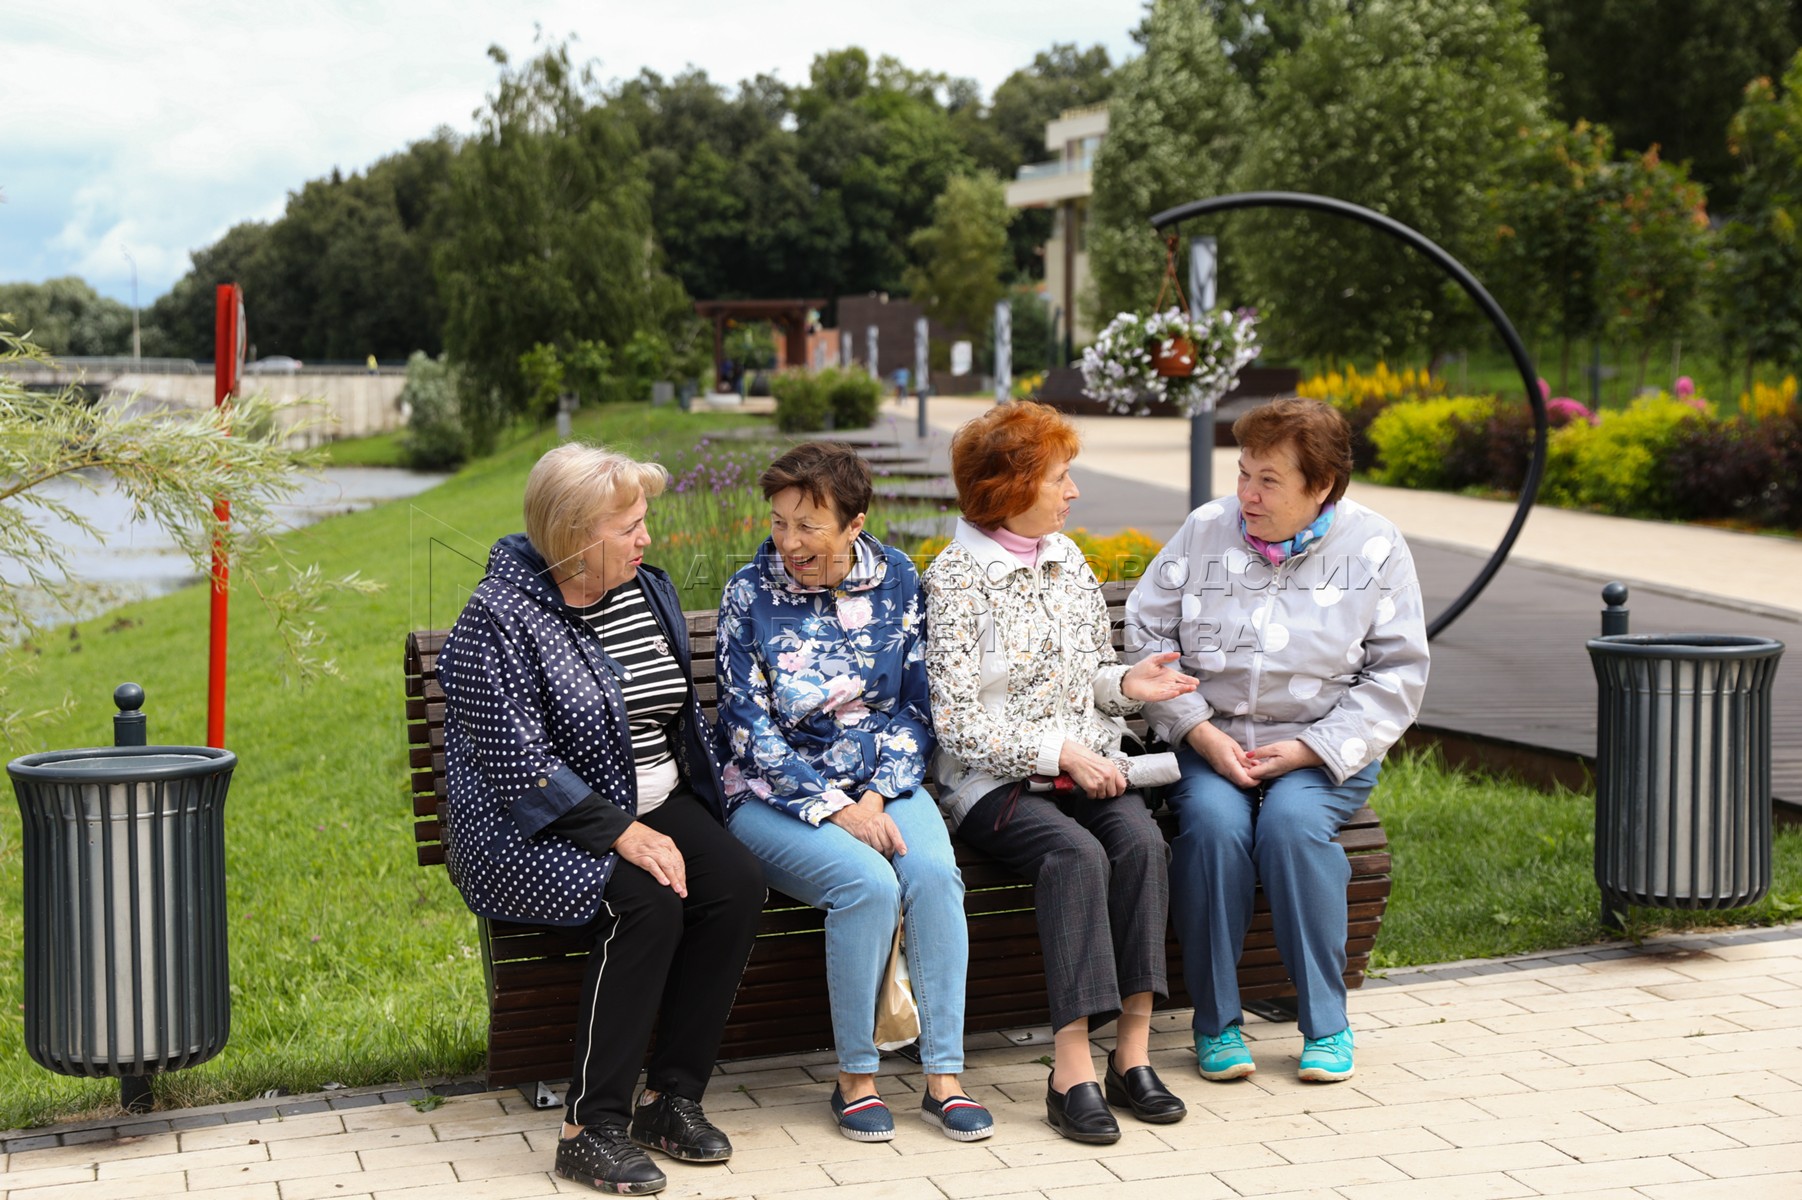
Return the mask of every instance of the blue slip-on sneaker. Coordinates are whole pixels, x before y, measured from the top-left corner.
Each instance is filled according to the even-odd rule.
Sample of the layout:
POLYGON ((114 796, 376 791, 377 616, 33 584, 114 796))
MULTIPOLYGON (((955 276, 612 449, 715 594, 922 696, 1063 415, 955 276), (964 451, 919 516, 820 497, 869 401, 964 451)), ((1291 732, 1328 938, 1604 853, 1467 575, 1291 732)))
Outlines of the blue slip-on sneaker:
POLYGON ((885 1102, 878 1096, 867 1096, 847 1103, 836 1085, 831 1098, 831 1109, 840 1132, 849 1139, 868 1142, 889 1141, 894 1137, 894 1124, 892 1114, 885 1102))
POLYGON ((965 1095, 954 1095, 941 1102, 932 1097, 929 1091, 923 1098, 921 1109, 922 1119, 938 1127, 946 1136, 959 1141, 975 1141, 989 1137, 993 1132, 993 1118, 984 1106, 965 1095))
POLYGON ((1244 1043, 1240 1025, 1234 1022, 1215 1035, 1195 1034, 1195 1043, 1199 1072, 1202 1078, 1212 1081, 1229 1081, 1249 1076, 1255 1072, 1255 1064, 1244 1043))
POLYGON ((1343 1081, 1354 1074, 1353 1035, 1347 1027, 1335 1034, 1322 1038, 1306 1038, 1301 1056, 1298 1077, 1303 1081, 1328 1083, 1343 1081))

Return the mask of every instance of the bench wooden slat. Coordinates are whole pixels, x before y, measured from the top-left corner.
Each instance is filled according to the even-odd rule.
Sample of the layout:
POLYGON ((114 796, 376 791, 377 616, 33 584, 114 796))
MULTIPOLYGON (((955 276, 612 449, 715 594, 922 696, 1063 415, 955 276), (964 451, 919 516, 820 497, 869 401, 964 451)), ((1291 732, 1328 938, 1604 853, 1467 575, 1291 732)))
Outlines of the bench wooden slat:
MULTIPOLYGON (((577 1000, 587 949, 570 931, 500 922, 478 921, 491 1000, 487 1079, 495 1087, 568 1077, 577 1000)), ((828 1049, 832 1034, 823 962, 823 914, 772 890, 721 1046, 723 1058, 828 1049)), ((1044 981, 1031 884, 960 840, 953 843, 965 884, 971 950, 965 1020, 970 1031, 1042 1025, 1046 1021, 1044 981)), ((441 808, 445 797, 443 733, 446 700, 434 674, 447 631, 415 631, 406 637, 404 688, 416 857, 423 867, 443 864, 441 808)), ((1379 816, 1367 806, 1348 820, 1336 840, 1346 851, 1353 875, 1348 888, 1347 985, 1359 987, 1391 893, 1391 859, 1379 816)), ((1268 907, 1260 887, 1238 973, 1241 997, 1254 1001, 1294 994, 1276 950, 1268 907)), ((697 693, 710 716, 717 696, 714 661, 716 613, 687 613, 697 693)), ((1171 1007, 1190 1003, 1181 978, 1180 946, 1170 936, 1171 1007)), ((1131 583, 1103 584, 1119 645, 1124 600, 1131 583)), ((1174 819, 1165 811, 1159 818, 1167 836, 1174 834, 1174 819)))

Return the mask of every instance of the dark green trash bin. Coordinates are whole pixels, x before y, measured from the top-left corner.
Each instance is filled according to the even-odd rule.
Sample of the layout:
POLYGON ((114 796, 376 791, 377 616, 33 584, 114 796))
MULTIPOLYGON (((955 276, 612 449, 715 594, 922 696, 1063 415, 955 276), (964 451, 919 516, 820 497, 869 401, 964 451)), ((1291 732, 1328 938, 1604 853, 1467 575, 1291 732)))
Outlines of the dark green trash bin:
POLYGON ((30 1056, 46 1069, 74 1076, 118 1076, 129 1108, 134 1094, 148 1101, 148 1074, 202 1063, 222 1050, 230 1031, 230 1009, 223 831, 224 802, 236 759, 228 750, 184 746, 122 746, 55 751, 24 756, 7 764, 23 817, 25 1041, 30 1056))
POLYGON ((1704 634, 1620 635, 1592 639, 1587 644, 1599 687, 1595 867, 1605 917, 1628 904, 1683 909, 1724 909, 1753 904, 1767 893, 1772 880, 1771 684, 1784 644, 1766 637, 1704 634))

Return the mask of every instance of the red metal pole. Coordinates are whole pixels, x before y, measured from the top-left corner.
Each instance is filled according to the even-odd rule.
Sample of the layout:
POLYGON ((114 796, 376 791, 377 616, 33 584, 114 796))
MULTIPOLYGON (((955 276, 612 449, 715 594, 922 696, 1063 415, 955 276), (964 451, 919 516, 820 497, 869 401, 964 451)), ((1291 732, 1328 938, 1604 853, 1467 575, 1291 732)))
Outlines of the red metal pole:
MULTIPOLYGON (((207 727, 207 746, 224 748, 224 734, 229 588, 229 566, 220 538, 215 536, 211 580, 207 727)), ((216 288, 215 353, 215 406, 223 406, 236 391, 243 344, 243 310, 241 289, 235 284, 221 284, 216 288)), ((230 524, 230 502, 223 494, 216 499, 214 513, 221 526, 230 524)))

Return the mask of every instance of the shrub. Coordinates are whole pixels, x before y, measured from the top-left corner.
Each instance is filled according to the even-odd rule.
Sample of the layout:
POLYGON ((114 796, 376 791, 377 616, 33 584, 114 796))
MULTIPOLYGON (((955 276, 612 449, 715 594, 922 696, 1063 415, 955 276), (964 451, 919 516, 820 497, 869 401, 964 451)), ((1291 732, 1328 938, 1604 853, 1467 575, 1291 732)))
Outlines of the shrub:
POLYGON ((420 350, 408 357, 407 380, 398 399, 399 403, 409 408, 407 429, 399 440, 401 456, 407 466, 416 470, 452 470, 470 458, 472 443, 462 419, 458 398, 458 382, 455 369, 445 358, 434 359, 420 350))
POLYGON ((875 423, 880 405, 881 384, 861 368, 822 372, 828 394, 835 428, 841 430, 858 430, 867 428, 875 423))
POLYGON ((826 380, 803 368, 795 368, 778 373, 772 382, 771 391, 776 401, 775 423, 782 432, 807 432, 825 429, 832 414, 831 400, 826 380))
POLYGON ((1596 426, 1574 421, 1556 430, 1551 438, 1547 477, 1547 498, 1555 503, 1594 508, 1619 515, 1653 517, 1675 516, 1669 456, 1685 424, 1706 421, 1707 410, 1664 393, 1637 398, 1628 409, 1603 413, 1596 426))
POLYGON ((1426 369, 1406 368, 1398 373, 1380 361, 1371 373, 1363 374, 1354 366, 1311 377, 1297 385, 1297 395, 1329 403, 1344 416, 1351 428, 1354 472, 1369 472, 1375 467, 1378 455, 1369 435, 1369 427, 1388 405, 1403 399, 1437 395, 1443 391, 1443 383, 1434 379, 1426 369))
POLYGON ((1686 519, 1732 518, 1757 520, 1765 504, 1765 493, 1773 481, 1772 444, 1759 436, 1759 429, 1739 419, 1721 422, 1687 421, 1679 425, 1663 464, 1669 481, 1668 515, 1686 519))
POLYGON ((1467 396, 1426 399, 1389 405, 1369 426, 1368 435, 1376 451, 1378 464, 1372 475, 1375 482, 1392 486, 1423 488, 1460 488, 1484 481, 1486 461, 1483 445, 1485 432, 1496 407, 1493 398, 1467 396), (1461 441, 1458 454, 1452 454, 1461 441))

